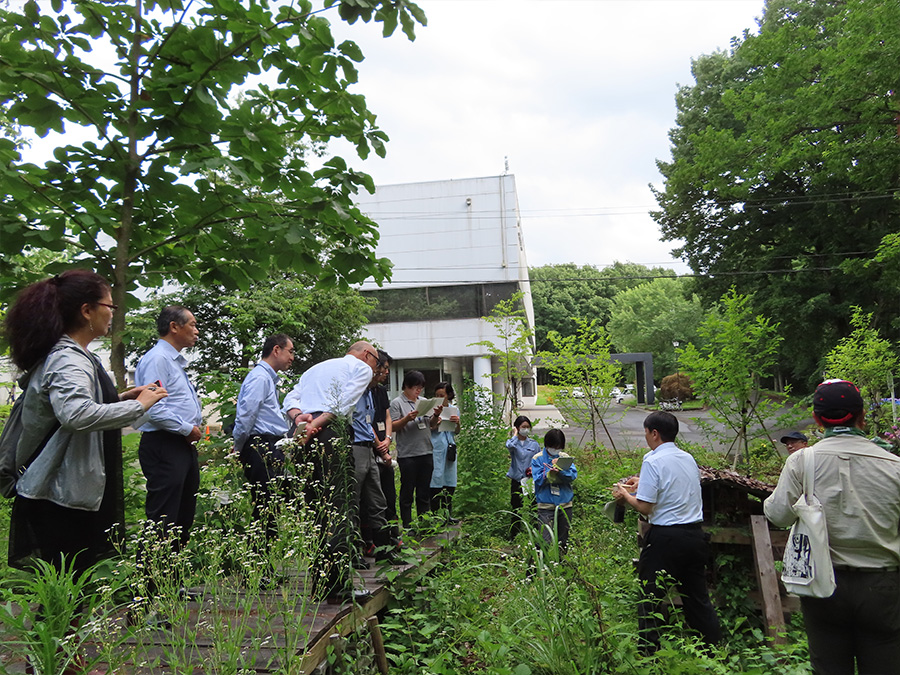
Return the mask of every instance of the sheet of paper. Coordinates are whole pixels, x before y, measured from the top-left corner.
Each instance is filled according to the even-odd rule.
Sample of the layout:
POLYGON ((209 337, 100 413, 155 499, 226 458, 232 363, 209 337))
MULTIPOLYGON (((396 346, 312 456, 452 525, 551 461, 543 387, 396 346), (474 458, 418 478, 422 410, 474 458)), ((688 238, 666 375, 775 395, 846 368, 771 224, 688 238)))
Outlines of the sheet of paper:
POLYGON ((451 405, 444 408, 441 415, 441 421, 438 430, 441 431, 445 431, 456 432, 456 422, 450 422, 450 416, 459 416, 459 408, 451 405))
POLYGON ((419 416, 429 415, 430 416, 435 408, 443 404, 444 398, 438 398, 424 399, 425 398, 417 400, 416 409, 419 416))

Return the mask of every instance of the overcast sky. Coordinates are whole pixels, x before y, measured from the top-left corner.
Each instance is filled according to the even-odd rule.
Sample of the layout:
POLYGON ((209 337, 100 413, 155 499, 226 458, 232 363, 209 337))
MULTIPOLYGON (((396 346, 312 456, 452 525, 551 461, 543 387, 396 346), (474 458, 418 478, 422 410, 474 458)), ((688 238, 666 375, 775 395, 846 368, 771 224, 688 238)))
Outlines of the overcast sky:
POLYGON ((667 132, 674 124, 677 86, 693 84, 690 59, 730 46, 731 39, 747 30, 755 31, 764 0, 419 0, 429 19, 411 43, 398 31, 391 39, 382 39, 376 27, 356 24, 346 30, 366 54, 355 91, 365 94, 371 110, 390 137, 386 159, 375 158, 355 165, 373 175, 376 185, 496 175, 504 173, 504 157, 516 179, 529 265, 569 262, 605 266, 617 260, 669 266, 683 273, 688 268, 671 257, 672 242, 663 242, 648 210, 656 206, 648 185, 662 183, 654 160, 670 158, 667 132))

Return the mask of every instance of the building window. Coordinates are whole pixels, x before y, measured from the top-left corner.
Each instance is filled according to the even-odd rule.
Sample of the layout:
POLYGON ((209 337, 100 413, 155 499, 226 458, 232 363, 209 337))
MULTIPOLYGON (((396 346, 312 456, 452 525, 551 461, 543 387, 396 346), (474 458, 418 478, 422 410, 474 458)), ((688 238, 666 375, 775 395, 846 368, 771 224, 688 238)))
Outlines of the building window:
POLYGON ((477 318, 488 316, 498 302, 511 298, 518 290, 518 282, 504 282, 502 283, 426 287, 416 288, 392 288, 381 290, 362 292, 365 297, 375 300, 376 304, 369 312, 368 323, 387 323, 455 319, 477 318))

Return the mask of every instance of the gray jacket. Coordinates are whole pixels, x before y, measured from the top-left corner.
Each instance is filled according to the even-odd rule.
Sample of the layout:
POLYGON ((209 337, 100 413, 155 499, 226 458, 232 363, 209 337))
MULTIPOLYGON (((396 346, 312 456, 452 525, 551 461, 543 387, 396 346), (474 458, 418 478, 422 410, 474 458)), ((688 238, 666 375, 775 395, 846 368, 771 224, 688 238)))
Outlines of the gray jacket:
POLYGON ((52 428, 56 419, 61 425, 17 483, 16 488, 19 495, 26 498, 47 500, 64 507, 92 511, 98 511, 104 492, 106 480, 101 431, 125 427, 144 415, 143 405, 135 400, 104 404, 96 369, 99 359, 66 335, 59 341, 46 359, 29 373, 22 416, 24 426, 17 450, 17 463, 24 462, 52 428))

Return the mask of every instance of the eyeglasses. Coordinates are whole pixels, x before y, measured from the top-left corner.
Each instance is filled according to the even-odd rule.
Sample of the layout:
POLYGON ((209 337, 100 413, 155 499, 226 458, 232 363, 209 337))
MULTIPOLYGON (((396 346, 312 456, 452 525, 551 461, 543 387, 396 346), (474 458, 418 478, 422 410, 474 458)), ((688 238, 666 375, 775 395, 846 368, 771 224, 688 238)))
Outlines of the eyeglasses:
POLYGON ((118 305, 105 303, 101 302, 96 302, 95 304, 99 305, 104 306, 111 309, 113 311, 117 311, 118 309, 118 305))
POLYGON ((375 360, 375 361, 377 365, 378 358, 377 353, 371 352, 367 350, 364 353, 368 356, 372 356, 375 360))

